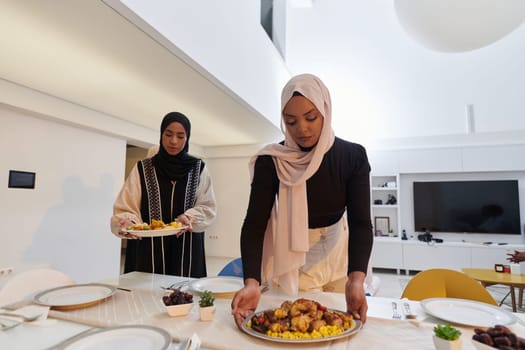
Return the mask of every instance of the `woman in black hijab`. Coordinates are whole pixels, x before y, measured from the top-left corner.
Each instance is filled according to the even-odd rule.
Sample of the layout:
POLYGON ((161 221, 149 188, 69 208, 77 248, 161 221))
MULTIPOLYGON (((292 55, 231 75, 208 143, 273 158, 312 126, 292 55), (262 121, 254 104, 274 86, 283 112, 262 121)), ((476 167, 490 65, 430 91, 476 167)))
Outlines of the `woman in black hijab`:
POLYGON ((204 241, 204 229, 215 219, 216 209, 215 199, 209 174, 202 160, 188 154, 191 125, 187 117, 178 111, 166 114, 161 124, 161 134, 159 152, 152 157, 139 161, 130 173, 114 204, 114 214, 111 220, 111 231, 120 238, 128 238, 124 272, 139 271, 193 277, 206 277, 204 241), (151 223, 153 219, 161 220, 167 223, 178 220, 188 228, 176 235, 138 239, 138 237, 126 232, 124 228, 137 223, 151 223))

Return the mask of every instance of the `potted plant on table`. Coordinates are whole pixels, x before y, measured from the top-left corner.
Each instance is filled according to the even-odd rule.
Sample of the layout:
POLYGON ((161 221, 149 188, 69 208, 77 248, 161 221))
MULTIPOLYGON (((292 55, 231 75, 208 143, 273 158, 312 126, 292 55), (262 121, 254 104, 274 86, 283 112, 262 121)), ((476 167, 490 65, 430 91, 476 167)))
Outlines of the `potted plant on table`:
POLYGON ((434 327, 434 334, 433 339, 436 350, 461 350, 462 346, 461 339, 461 331, 453 327, 449 324, 443 325, 439 324, 434 327))
POLYGON ((213 319, 214 312, 215 310, 214 301, 215 299, 212 292, 208 290, 204 290, 200 295, 199 305, 200 307, 200 317, 202 321, 208 321, 213 319))

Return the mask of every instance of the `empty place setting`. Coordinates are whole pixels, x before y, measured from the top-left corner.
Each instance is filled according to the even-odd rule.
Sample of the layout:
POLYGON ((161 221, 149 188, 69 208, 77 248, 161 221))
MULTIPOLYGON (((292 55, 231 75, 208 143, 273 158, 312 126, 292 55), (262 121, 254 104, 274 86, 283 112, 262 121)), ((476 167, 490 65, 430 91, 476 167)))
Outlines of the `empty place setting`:
POLYGON ((489 327, 497 324, 502 325, 511 325, 517 323, 517 318, 513 314, 498 307, 477 301, 451 298, 430 298, 422 301, 421 304, 422 308, 429 314, 442 320, 462 325, 477 327, 489 327))
POLYGON ((44 291, 35 295, 34 302, 38 304, 48 306, 57 310, 63 310, 81 308, 91 306, 104 301, 115 293, 116 287, 108 285, 95 283, 83 284, 69 286, 59 287, 44 291))
POLYGON ((206 290, 210 291, 217 297, 232 297, 234 293, 241 289, 244 285, 243 279, 238 277, 226 276, 214 276, 205 278, 197 279, 189 282, 188 288, 196 293, 200 293, 206 290))

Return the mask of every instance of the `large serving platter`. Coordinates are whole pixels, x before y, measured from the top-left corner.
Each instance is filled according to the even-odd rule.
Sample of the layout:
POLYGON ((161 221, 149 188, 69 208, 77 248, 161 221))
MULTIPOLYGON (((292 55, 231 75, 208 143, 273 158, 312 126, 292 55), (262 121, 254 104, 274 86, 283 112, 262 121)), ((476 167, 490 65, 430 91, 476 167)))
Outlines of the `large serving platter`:
POLYGON ((160 328, 148 326, 134 325, 122 326, 103 329, 96 331, 83 334, 78 337, 74 337, 57 348, 61 350, 88 350, 111 349, 140 350, 167 350, 171 345, 171 337, 168 332, 160 328))
MULTIPOLYGON (((354 320, 354 325, 341 333, 341 334, 330 336, 318 338, 293 339, 289 339, 278 337, 270 336, 263 333, 256 331, 247 325, 255 314, 260 315, 267 311, 272 311, 270 310, 265 311, 260 311, 250 315, 251 316, 246 317, 242 324, 241 329, 246 333, 251 336, 261 339, 279 343, 287 343, 306 344, 322 342, 330 341, 342 338, 348 337, 356 333, 362 328, 362 324, 360 320, 354 320)), ((333 310, 335 309, 329 309, 329 311, 335 311, 342 312, 344 311, 333 310)))
POLYGON ((201 293, 205 290, 209 290, 213 293, 215 297, 222 298, 232 297, 234 294, 244 286, 244 282, 242 278, 238 277, 226 276, 216 276, 199 279, 192 281, 188 286, 190 290, 196 293, 201 293))
POLYGON ((35 303, 53 308, 59 310, 66 310, 77 309, 92 306, 102 302, 112 296, 116 292, 116 287, 108 285, 95 283, 88 284, 81 284, 65 286, 49 289, 36 294, 33 299, 35 303))
POLYGON ((478 327, 491 327, 497 324, 504 325, 511 325, 518 321, 513 314, 496 306, 476 301, 470 300, 451 298, 429 298, 421 301, 421 306, 426 313, 442 320, 457 324, 478 327))

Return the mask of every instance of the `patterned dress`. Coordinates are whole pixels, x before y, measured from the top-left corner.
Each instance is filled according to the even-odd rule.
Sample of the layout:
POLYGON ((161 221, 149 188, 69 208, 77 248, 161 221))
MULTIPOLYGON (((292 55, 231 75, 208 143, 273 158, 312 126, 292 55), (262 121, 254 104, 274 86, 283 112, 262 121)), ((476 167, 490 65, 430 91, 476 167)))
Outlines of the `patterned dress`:
POLYGON ((197 161, 186 177, 177 182, 171 180, 155 169, 154 163, 151 157, 138 162, 128 177, 115 203, 112 221, 112 232, 118 234, 119 227, 118 223, 123 217, 135 222, 146 222, 150 223, 152 219, 162 220, 166 223, 173 222, 180 214, 186 214, 192 218, 193 232, 186 232, 180 236, 150 237, 139 240, 128 240, 126 252, 124 272, 138 271, 200 278, 207 275, 206 269, 204 239, 204 228, 215 218, 215 200, 208 172, 202 160, 197 161))

